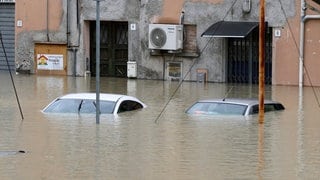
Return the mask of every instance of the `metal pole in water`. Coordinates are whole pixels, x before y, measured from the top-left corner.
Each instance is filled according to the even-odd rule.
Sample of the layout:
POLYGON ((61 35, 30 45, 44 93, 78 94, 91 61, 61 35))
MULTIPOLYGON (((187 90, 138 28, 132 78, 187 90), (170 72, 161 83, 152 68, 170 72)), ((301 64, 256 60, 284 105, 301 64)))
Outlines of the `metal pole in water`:
POLYGON ((259 31, 259 123, 262 124, 264 123, 264 105, 265 85, 265 0, 260 0, 260 12, 259 31))
POLYGON ((100 122, 100 1, 104 1, 102 0, 93 0, 96 1, 96 124, 99 124, 100 122))

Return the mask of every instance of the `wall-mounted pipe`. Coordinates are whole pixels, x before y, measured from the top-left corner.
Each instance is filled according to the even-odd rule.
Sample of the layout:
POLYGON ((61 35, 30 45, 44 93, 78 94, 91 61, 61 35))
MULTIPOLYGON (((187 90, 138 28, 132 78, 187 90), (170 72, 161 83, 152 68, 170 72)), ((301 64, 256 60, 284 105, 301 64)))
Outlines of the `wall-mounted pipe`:
POLYGON ((73 65, 72 72, 73 76, 77 76, 77 53, 79 49, 80 43, 80 36, 81 32, 80 25, 80 12, 79 7, 80 1, 78 0, 74 1, 74 3, 71 2, 71 0, 67 0, 66 11, 67 11, 66 16, 66 30, 67 46, 67 50, 71 53, 73 54, 73 60, 71 56, 70 55, 70 60, 73 61, 73 65), (75 30, 79 31, 78 32, 78 37, 77 42, 75 39, 71 38, 71 36, 76 34, 75 30), (72 28, 71 27, 71 23, 74 23, 72 22, 76 22, 76 29, 72 28), (75 19, 76 17, 76 21, 72 21, 75 19), (75 16, 72 15, 75 14, 75 16))
POLYGON ((67 47, 71 46, 70 45, 70 40, 69 42, 70 36, 69 38, 70 34, 70 20, 69 22, 70 14, 70 0, 67 0, 67 13, 66 17, 67 15, 66 19, 67 31, 66 33, 67 37, 67 47))
POLYGON ((77 70, 76 72, 77 68, 77 51, 78 49, 74 47, 72 48, 73 52, 73 56, 74 60, 73 64, 74 62, 73 67, 74 65, 73 70, 73 76, 76 77, 77 73, 76 75, 77 70))
POLYGON ((304 0, 301 0, 301 12, 300 29, 300 42, 299 59, 299 87, 302 87, 303 85, 303 72, 304 50, 304 28, 305 30, 304 24, 304 20, 303 20, 305 16, 306 7, 305 2, 304 0))
POLYGON ((251 9, 251 0, 244 0, 243 4, 242 5, 242 9, 244 13, 250 13, 251 9))
POLYGON ((50 40, 49 33, 49 0, 46 0, 46 32, 47 42, 51 41, 50 40))
POLYGON ((303 21, 315 19, 313 20, 317 19, 320 19, 320 15, 306 15, 303 19, 303 21))

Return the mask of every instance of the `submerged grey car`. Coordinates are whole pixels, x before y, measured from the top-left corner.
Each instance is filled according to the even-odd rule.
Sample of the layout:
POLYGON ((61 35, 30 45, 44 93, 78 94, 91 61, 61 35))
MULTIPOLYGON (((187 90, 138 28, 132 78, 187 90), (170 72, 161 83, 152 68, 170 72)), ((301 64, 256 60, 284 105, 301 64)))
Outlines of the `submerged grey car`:
MULTIPOLYGON (((249 115, 256 114, 259 112, 259 101, 256 99, 237 99, 233 98, 227 99, 229 98, 225 99, 212 99, 202 100, 198 101, 191 106, 191 107, 187 109, 186 113, 191 114, 195 114, 216 115, 241 115, 245 116, 249 115)), ((264 106, 265 112, 284 110, 285 108, 280 102, 269 100, 265 100, 264 102, 264 106)))

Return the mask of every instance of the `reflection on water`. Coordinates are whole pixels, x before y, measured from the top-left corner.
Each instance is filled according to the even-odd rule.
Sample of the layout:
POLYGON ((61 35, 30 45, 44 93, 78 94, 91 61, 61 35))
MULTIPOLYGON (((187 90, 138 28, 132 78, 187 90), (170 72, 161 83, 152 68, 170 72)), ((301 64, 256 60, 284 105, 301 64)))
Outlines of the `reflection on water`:
MULTIPOLYGON (((305 87, 299 97, 299 88, 290 86, 267 86, 266 97, 282 102, 286 107, 285 111, 270 113, 265 114, 265 124, 261 126, 258 122, 258 115, 247 118, 235 117, 189 116, 183 112, 195 101, 199 99, 224 97, 229 90, 228 97, 258 98, 258 87, 245 85, 212 83, 207 84, 191 82, 184 82, 168 104, 167 103, 178 86, 178 82, 108 78, 101 78, 101 92, 126 94, 138 97, 148 105, 146 109, 121 114, 117 117, 110 115, 102 115, 100 125, 95 124, 95 115, 44 115, 39 111, 56 97, 71 92, 94 92, 95 86, 94 78, 22 75, 14 76, 15 81, 25 119, 21 121, 19 110, 16 102, 9 75, 2 72, 0 76, 1 87, 0 92, 0 175, 1 179, 229 179, 318 179, 320 175, 320 139, 319 122, 320 111, 311 88, 305 87), (167 105, 159 119, 155 121, 166 104, 167 105), (20 149, 27 153, 17 153, 20 149)), ((320 92, 318 87, 315 92, 320 92)))

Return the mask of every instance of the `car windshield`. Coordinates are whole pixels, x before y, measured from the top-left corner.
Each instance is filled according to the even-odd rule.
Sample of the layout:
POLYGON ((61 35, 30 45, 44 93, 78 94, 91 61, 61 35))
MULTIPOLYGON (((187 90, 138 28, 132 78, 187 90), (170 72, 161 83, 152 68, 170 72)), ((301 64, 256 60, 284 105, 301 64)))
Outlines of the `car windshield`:
MULTIPOLYGON (((96 111, 96 104, 94 100, 71 99, 70 99, 58 99, 58 100, 48 106, 44 111, 44 112, 57 113, 95 113, 96 111)), ((100 101, 100 110, 102 114, 109 114, 113 113, 115 106, 115 102, 107 101, 100 101)))
POLYGON ((187 111, 188 114, 208 114, 227 115, 244 115, 245 111, 247 107, 246 105, 234 104, 227 103, 211 102, 197 102, 189 109, 187 111))

